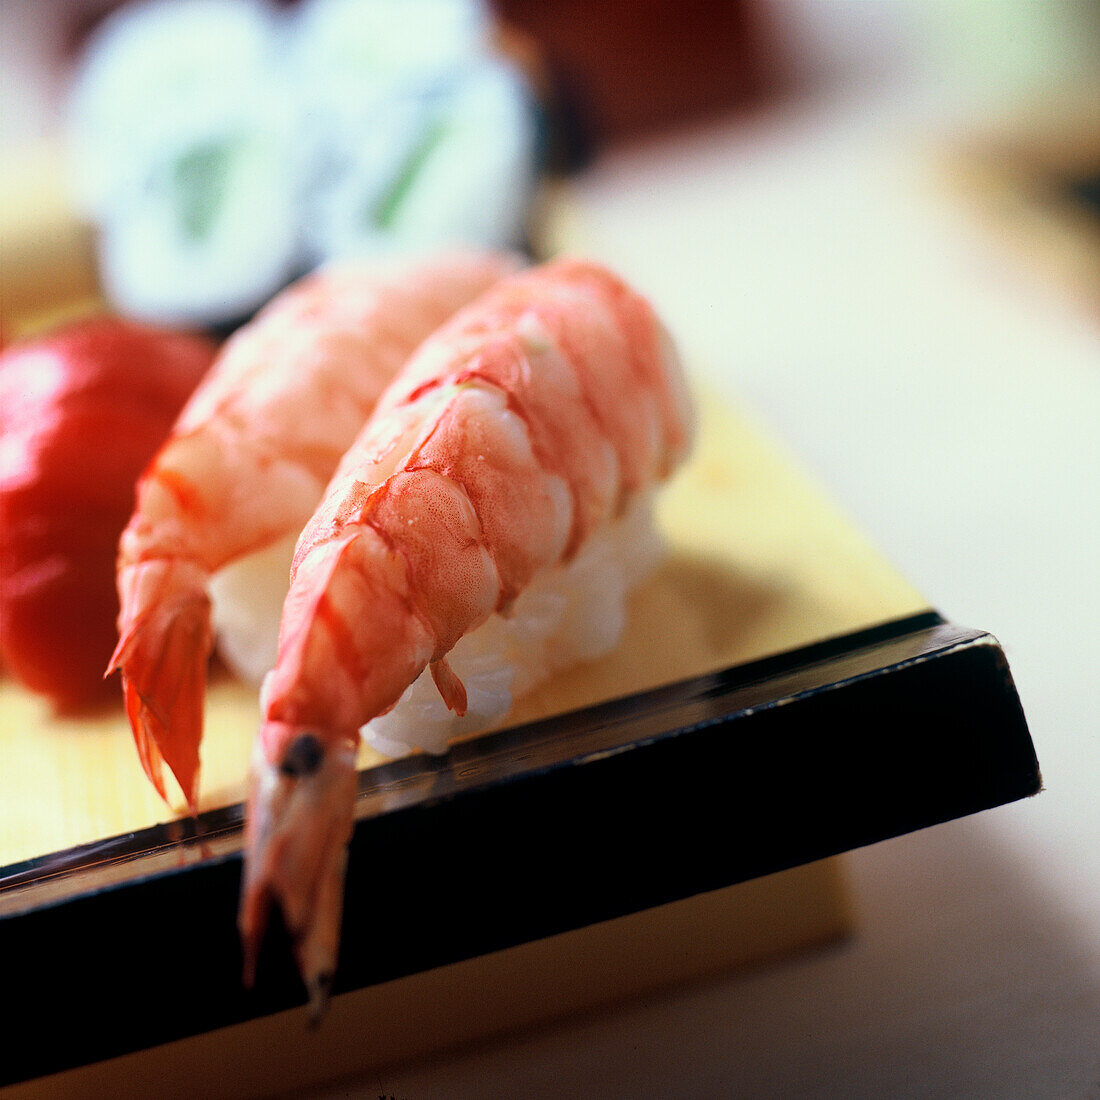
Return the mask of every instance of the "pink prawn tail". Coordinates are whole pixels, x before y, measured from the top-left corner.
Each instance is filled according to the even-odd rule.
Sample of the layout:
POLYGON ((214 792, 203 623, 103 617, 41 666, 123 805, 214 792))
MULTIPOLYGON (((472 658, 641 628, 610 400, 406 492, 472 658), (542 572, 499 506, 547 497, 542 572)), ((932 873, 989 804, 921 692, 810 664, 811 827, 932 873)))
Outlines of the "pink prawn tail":
POLYGON ((207 664, 212 646, 209 598, 205 591, 206 574, 194 563, 155 559, 122 567, 119 580, 122 609, 119 617, 120 639, 107 671, 121 670, 126 710, 142 766, 161 798, 168 802, 162 767, 166 764, 178 783, 191 813, 196 812, 207 664))

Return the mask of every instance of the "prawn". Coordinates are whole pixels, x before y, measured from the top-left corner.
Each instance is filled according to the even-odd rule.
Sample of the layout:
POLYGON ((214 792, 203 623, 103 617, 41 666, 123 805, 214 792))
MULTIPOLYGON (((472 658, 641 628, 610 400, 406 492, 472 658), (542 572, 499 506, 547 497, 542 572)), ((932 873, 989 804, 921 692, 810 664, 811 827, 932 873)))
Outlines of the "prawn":
POLYGON ((211 370, 182 411, 172 431, 137 483, 135 510, 120 539, 117 566, 119 638, 107 674, 120 669, 126 710, 144 771, 166 802, 164 764, 172 772, 192 813, 196 813, 206 671, 213 644, 209 585, 215 571, 284 537, 294 537, 312 513, 341 456, 365 422, 380 394, 419 343, 458 309, 519 264, 514 256, 494 253, 462 253, 425 263, 347 263, 319 270, 282 293, 226 343, 211 370))
POLYGON ((246 818, 244 879, 238 920, 248 986, 272 906, 280 907, 316 1020, 328 999, 338 951, 345 868, 357 786, 355 763, 360 726, 393 707, 409 684, 427 667, 446 704, 460 716, 466 707, 464 686, 446 661, 450 647, 494 612, 504 612, 538 572, 566 562, 596 529, 622 515, 635 498, 671 472, 690 446, 691 404, 670 339, 647 302, 607 270, 593 263, 565 258, 504 279, 427 340, 396 378, 342 462, 296 546, 275 666, 265 679, 246 818))

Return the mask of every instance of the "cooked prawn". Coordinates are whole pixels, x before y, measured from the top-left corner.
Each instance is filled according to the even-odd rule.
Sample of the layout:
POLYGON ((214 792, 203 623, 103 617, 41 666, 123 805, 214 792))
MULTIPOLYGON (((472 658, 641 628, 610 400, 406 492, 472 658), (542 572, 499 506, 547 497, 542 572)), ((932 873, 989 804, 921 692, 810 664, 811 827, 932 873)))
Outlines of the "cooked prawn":
POLYGON ((568 561, 594 530, 623 514, 634 498, 670 472, 689 446, 690 404, 672 345, 648 304, 611 273, 593 263, 562 259, 503 280, 426 341, 381 398, 375 413, 348 452, 297 544, 281 623, 277 663, 265 681, 246 825, 246 866, 239 921, 246 962, 245 979, 250 982, 270 907, 280 907, 316 1017, 327 999, 337 952, 346 854, 357 787, 355 760, 360 726, 391 708, 426 666, 447 705, 460 715, 466 706, 464 686, 446 662, 450 647, 494 612, 504 611, 539 571, 568 561))
POLYGON ((138 481, 135 511, 121 538, 118 558, 119 640, 108 670, 121 669, 126 708, 144 771, 167 802, 163 765, 168 764, 192 813, 196 811, 206 669, 213 644, 209 584, 214 571, 301 529, 315 507, 340 458, 363 425, 384 388, 420 342, 459 308, 518 265, 515 257, 492 253, 469 253, 418 263, 349 263, 317 271, 278 296, 253 321, 230 338, 211 371, 182 412, 170 436, 138 481))

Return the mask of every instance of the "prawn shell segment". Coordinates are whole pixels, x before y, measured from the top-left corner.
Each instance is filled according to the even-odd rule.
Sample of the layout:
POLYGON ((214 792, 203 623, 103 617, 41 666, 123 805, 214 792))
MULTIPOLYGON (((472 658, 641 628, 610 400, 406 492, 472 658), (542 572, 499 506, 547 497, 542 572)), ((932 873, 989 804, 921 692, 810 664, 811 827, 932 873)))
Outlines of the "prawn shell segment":
POLYGON ((630 371, 639 387, 653 396, 659 407, 661 450, 657 479, 666 478, 686 456, 691 444, 694 428, 693 404, 674 343, 649 302, 616 275, 599 265, 584 260, 566 259, 553 265, 558 278, 605 305, 626 345, 630 371))
MULTIPOLYGON (((280 660, 265 681, 266 724, 276 729, 280 743, 302 729, 319 729, 329 741, 343 741, 356 735, 363 706, 381 713, 393 706, 406 687, 432 659, 436 642, 429 625, 415 608, 404 558, 392 551, 382 536, 367 526, 322 543, 299 561, 284 612, 279 644, 280 660)), ((287 744, 267 745, 269 760, 281 757, 287 744)))
POLYGON ((410 458, 409 469, 433 469, 460 488, 470 500, 499 578, 498 608, 506 608, 537 570, 562 559, 573 527, 574 498, 567 480, 540 462, 526 419, 512 408, 506 391, 468 383, 458 387, 454 398, 441 413, 434 429, 410 458))
POLYGON ((485 620, 496 608, 500 598, 500 583, 496 565, 486 545, 476 509, 462 487, 435 470, 428 468, 401 471, 390 477, 382 488, 367 498, 362 517, 405 561, 411 591, 417 594, 416 604, 419 614, 427 620, 436 640, 432 660, 442 658, 471 626, 485 620))

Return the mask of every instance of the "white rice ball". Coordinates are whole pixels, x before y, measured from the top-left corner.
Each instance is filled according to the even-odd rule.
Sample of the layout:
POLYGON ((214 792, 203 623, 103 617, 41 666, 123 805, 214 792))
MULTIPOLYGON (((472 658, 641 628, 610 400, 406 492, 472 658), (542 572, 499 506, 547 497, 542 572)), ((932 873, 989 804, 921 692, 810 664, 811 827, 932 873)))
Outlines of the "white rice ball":
POLYGON ((209 588, 212 604, 212 622, 219 656, 241 680, 258 685, 275 663, 279 627, 283 605, 289 588, 289 573, 297 538, 296 533, 284 537, 268 547, 245 556, 226 566, 212 576, 209 588))

